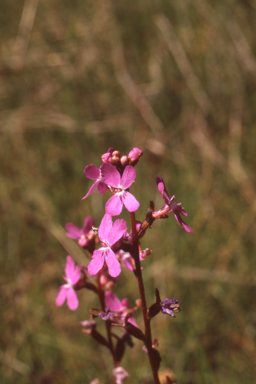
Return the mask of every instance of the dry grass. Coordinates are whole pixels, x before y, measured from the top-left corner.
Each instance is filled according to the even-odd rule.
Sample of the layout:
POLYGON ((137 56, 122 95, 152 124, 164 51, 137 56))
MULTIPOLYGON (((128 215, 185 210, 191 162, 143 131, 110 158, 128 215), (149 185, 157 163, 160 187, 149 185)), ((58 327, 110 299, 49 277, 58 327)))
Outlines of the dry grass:
MULTIPOLYGON (((256 83, 255 6, 251 1, 180 0, 175 2, 137 2, 29 0, 18 2, 5 0, 0 4, 0 77, 0 203, 1 221, 0 244, 1 253, 0 300, 2 310, 0 358, 1 362, 0 381, 5 384, 89 383, 95 376, 107 383, 111 382, 111 364, 105 352, 79 331, 78 321, 88 318, 94 299, 91 293, 80 292, 80 308, 73 314, 66 307, 56 308, 54 302, 62 277, 66 254, 70 253, 80 263, 87 264, 87 259, 77 245, 65 237, 64 226, 69 220, 80 226, 86 215, 92 214, 98 224, 104 211, 104 200, 96 194, 81 202, 90 184, 83 174, 84 165, 100 163, 99 156, 111 146, 126 154, 134 145, 142 148, 145 154, 137 167, 138 176, 132 190, 141 201, 138 219, 142 219, 151 199, 161 205, 155 183, 157 174, 165 178, 170 194, 174 193, 188 212, 187 222, 194 228, 194 235, 184 233, 172 218, 156 223, 142 245, 153 250, 152 256, 145 261, 144 273, 149 301, 157 285, 163 297, 175 297, 180 300, 182 310, 175 320, 159 315, 153 323, 155 337, 159 338, 163 372, 172 368, 179 383, 251 383, 255 381, 255 360, 256 316, 254 308, 255 294, 255 218, 256 214, 255 153, 255 87, 256 83)), ((133 352, 128 350, 123 364, 132 376, 126 383, 143 383, 148 374, 147 360, 137 341, 133 352)), ((117 287, 121 298, 128 294, 131 303, 137 298, 132 277, 125 272, 117 287)))

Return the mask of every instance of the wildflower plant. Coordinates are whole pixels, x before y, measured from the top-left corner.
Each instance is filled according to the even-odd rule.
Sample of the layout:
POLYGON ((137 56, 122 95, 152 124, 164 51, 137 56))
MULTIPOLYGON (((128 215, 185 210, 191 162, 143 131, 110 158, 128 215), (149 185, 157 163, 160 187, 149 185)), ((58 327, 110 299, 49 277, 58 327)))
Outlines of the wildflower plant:
MULTIPOLYGON (((143 221, 137 221, 135 215, 140 205, 129 189, 136 178, 135 167, 143 153, 139 148, 135 148, 126 156, 121 157, 120 152, 110 148, 107 153, 101 155, 102 163, 98 169, 94 164, 86 166, 84 172, 86 177, 95 181, 83 199, 87 198, 96 188, 100 194, 110 192, 112 195, 105 205, 105 213, 97 230, 94 226, 94 221, 92 217, 85 218, 82 230, 71 223, 66 223, 67 236, 78 241, 79 245, 86 250, 90 258, 88 266, 76 266, 71 256, 67 256, 64 279, 67 283, 62 285, 56 299, 56 305, 60 306, 66 301, 70 310, 77 310, 79 302, 76 292, 81 289, 87 289, 93 292, 98 296, 100 308, 91 308, 90 313, 90 319, 80 322, 83 332, 93 337, 95 341, 107 348, 113 359, 113 383, 120 384, 130 375, 120 364, 126 347, 133 347, 133 340, 137 339, 145 344, 141 348, 147 353, 155 384, 160 384, 158 373, 161 360, 158 350, 158 339, 152 339, 151 328, 151 319, 159 314, 166 314, 172 317, 180 311, 180 305, 177 299, 161 299, 157 288, 155 302, 148 306, 146 301, 141 262, 152 253, 147 247, 144 251, 141 246, 141 239, 152 225, 156 219, 167 218, 167 214, 172 212, 179 225, 187 232, 193 232, 191 228, 185 223, 181 215, 186 216, 187 214, 181 204, 174 201, 175 196, 169 197, 163 179, 158 176, 156 180, 158 189, 164 201, 164 206, 155 211, 154 203, 150 201, 150 207, 143 221), (113 292, 117 280, 121 274, 123 266, 134 274, 138 289, 139 297, 134 307, 130 307, 127 298, 120 300, 113 292), (141 330, 136 322, 134 314, 138 310, 142 310, 144 326, 141 330), (123 209, 128 210, 130 217, 130 228, 124 219, 115 217, 121 214, 123 209), (105 336, 97 331, 97 321, 105 321, 106 333, 105 336), (116 326, 122 328, 122 334, 116 333, 116 326)), ((171 383, 171 379, 166 376, 166 383, 171 383)))

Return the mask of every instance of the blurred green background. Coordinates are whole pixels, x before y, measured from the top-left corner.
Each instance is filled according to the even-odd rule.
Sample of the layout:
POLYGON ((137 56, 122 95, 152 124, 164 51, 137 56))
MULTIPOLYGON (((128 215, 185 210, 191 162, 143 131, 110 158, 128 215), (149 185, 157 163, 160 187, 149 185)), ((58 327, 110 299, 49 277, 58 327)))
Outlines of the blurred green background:
MULTIPOLYGON (((187 233, 178 226, 171 214, 169 219, 156 222, 142 241, 143 248, 150 247, 154 252, 143 264, 148 303, 152 302, 155 287, 159 288, 162 298, 179 298, 182 310, 175 319, 160 314, 152 321, 153 337, 159 338, 159 351, 162 357, 161 376, 171 368, 179 384, 254 383, 256 374, 255 248, 256 184, 255 174, 256 112, 256 2, 252 0, 105 1, 95 0, 2 0, 0 4, 0 205, 1 209, 0 254, 1 315, 0 330, 0 382, 4 384, 70 384, 90 383, 96 376, 103 383, 111 383, 112 364, 105 350, 81 332, 78 322, 89 318, 89 309, 98 304, 91 292, 79 291, 80 307, 73 313, 65 306, 55 307, 55 298, 61 284, 67 253, 79 263, 88 264, 88 260, 76 243, 66 237, 64 228, 66 221, 81 226, 86 215, 91 214, 99 226, 107 197, 94 194, 82 201, 91 184, 82 173, 87 164, 100 165, 100 156, 111 146, 126 155, 135 146, 143 149, 144 155, 136 167, 137 179, 131 190, 142 203, 136 218, 143 220, 151 199, 161 208, 162 200, 155 183, 156 176, 162 175, 170 195, 175 194, 188 213, 186 221, 194 230, 193 234, 187 233)), ((127 351, 121 365, 132 375, 126 383, 152 383, 147 358, 141 349, 142 343, 135 340, 135 348, 127 351)), ((138 296, 133 275, 124 270, 114 292, 122 299, 127 296, 132 307, 138 296)), ((136 319, 142 324, 139 310, 136 319)))

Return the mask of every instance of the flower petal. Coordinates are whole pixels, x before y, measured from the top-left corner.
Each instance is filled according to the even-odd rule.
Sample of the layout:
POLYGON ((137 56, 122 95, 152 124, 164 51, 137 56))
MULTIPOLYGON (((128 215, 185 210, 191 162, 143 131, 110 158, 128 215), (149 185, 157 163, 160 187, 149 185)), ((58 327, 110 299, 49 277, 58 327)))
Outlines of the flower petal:
POLYGON ((181 227, 188 232, 192 233, 193 232, 192 228, 187 225, 183 220, 179 213, 178 212, 174 212, 174 215, 176 220, 181 227))
POLYGON ((94 226, 94 221, 92 217, 90 216, 89 216, 85 219, 82 231, 84 235, 87 235, 88 234, 91 229, 92 231, 92 226, 94 226))
POLYGON ((71 257, 72 256, 67 256, 67 260, 66 264, 65 273, 68 279, 69 278, 71 281, 72 285, 76 284, 77 282, 80 278, 80 268, 77 266, 75 266, 75 262, 74 261, 71 257))
POLYGON ((82 199, 84 199, 88 197, 94 190, 99 185, 100 181, 97 180, 90 188, 88 192, 82 199))
POLYGON ((129 212, 134 212, 139 208, 140 204, 137 200, 131 193, 126 191, 122 196, 122 199, 123 203, 129 212))
POLYGON ((110 245, 111 246, 117 242, 125 233, 127 229, 127 224, 125 220, 123 219, 117 219, 114 223, 112 227, 111 232, 108 237, 108 241, 110 245))
POLYGON ((127 298, 124 298, 121 302, 123 309, 125 308, 129 308, 129 303, 127 298))
POLYGON ((133 166, 127 165, 125 169, 122 176, 121 181, 122 188, 125 189, 129 188, 131 184, 132 184, 136 177, 136 172, 133 166))
POLYGON ((170 198, 165 186, 165 184, 162 178, 163 177, 158 176, 156 180, 158 187, 158 189, 160 193, 166 204, 169 204, 170 202, 170 198))
POLYGON ((96 275, 102 268, 104 264, 104 262, 105 248, 101 248, 99 249, 94 251, 92 258, 88 266, 88 273, 91 275, 96 275))
POLYGON ((105 209, 106 213, 110 214, 111 216, 115 216, 119 215, 122 211, 123 204, 121 198, 118 194, 114 195, 106 202, 105 209))
POLYGON ((70 277, 72 284, 73 285, 74 285, 79 281, 80 277, 80 270, 79 266, 76 266, 74 270, 72 272, 70 276, 70 277))
POLYGON ((167 314, 173 317, 175 317, 175 315, 173 311, 169 308, 165 308, 163 306, 161 310, 163 314, 167 314))
POLYGON ((98 230, 98 235, 101 241, 108 240, 109 235, 112 228, 112 218, 110 214, 107 213, 104 215, 98 230))
POLYGON ((114 253, 111 249, 108 249, 106 256, 106 261, 108 268, 110 276, 115 277, 117 277, 121 272, 121 267, 119 262, 116 257, 114 253))
POLYGON ((127 257, 129 256, 124 257, 122 258, 124 265, 128 270, 133 271, 133 267, 131 261, 131 256, 127 257))
POLYGON ((62 285, 58 294, 56 298, 55 302, 57 306, 61 306, 64 302, 67 296, 67 290, 64 285, 62 285))
POLYGON ((74 270, 75 268, 75 263, 71 256, 69 254, 66 259, 66 262, 65 273, 67 277, 71 277, 70 276, 74 270))
POLYGON ((84 170, 84 173, 87 178, 91 179, 96 180, 100 178, 100 169, 95 166, 96 165, 91 164, 91 165, 86 166, 84 170))
POLYGON ((67 235, 67 236, 74 239, 79 239, 82 234, 82 231, 72 223, 68 223, 65 225, 67 232, 68 230, 67 235))
POLYGON ((134 317, 133 316, 129 317, 128 322, 129 323, 130 323, 136 327, 138 328, 138 326, 134 317))
POLYGON ((123 306, 120 300, 114 295, 112 291, 106 291, 105 294, 105 302, 106 306, 110 308, 111 311, 117 312, 121 312, 123 308, 123 306))
POLYGON ((112 187, 118 188, 120 186, 120 182, 121 178, 120 174, 115 166, 109 163, 103 163, 100 168, 102 177, 102 179, 104 182, 106 184, 112 187))
POLYGON ((76 294, 73 288, 71 286, 67 291, 67 304, 70 310, 76 310, 79 304, 79 302, 76 294))
POLYGON ((108 189, 105 183, 101 181, 98 181, 97 187, 98 189, 99 194, 101 194, 105 193, 108 189))

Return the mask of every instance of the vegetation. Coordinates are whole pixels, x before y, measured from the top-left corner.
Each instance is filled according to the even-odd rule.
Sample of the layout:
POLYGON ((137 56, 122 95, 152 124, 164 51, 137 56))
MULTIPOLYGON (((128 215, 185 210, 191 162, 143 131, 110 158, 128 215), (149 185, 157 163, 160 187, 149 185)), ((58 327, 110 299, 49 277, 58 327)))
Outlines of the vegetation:
MULTIPOLYGON (((95 304, 93 295, 79 295, 80 307, 72 314, 66 306, 57 309, 55 301, 62 279, 67 253, 78 262, 88 266, 88 260, 75 242, 66 237, 64 226, 69 220, 80 228, 86 216, 93 215, 98 226, 104 209, 105 196, 92 195, 90 199, 81 200, 91 185, 82 172, 89 162, 99 166, 99 156, 111 146, 126 155, 135 146, 144 150, 144 158, 137 168, 136 196, 142 203, 140 209, 143 218, 151 200, 162 203, 155 181, 157 175, 164 177, 169 193, 182 203, 188 213, 186 221, 195 232, 187 235, 172 218, 165 222, 158 221, 151 236, 143 238, 142 245, 154 251, 144 263, 148 301, 152 300, 156 286, 169 297, 177 297, 182 307, 178 317, 158 316, 152 323, 154 332, 159 336, 159 349, 162 357, 161 372, 163 384, 167 370, 173 371, 178 384, 247 384, 255 382, 256 327, 255 296, 255 240, 256 192, 255 165, 256 76, 255 3, 249 0, 212 1, 208 0, 151 1, 29 0, 23 1, 3 0, 0 5, 0 77, 0 206, 1 212, 0 251, 0 303, 2 311, 0 327, 0 381, 4 384, 50 384, 89 383, 95 378, 110 384, 112 367, 103 347, 98 347, 89 336, 82 333, 78 322, 89 318, 89 309, 95 304)), ((134 349, 128 351, 122 365, 132 376, 126 383, 150 383, 147 358, 136 340, 134 349)), ((119 287, 120 297, 128 292, 131 305, 135 302, 130 274, 126 271, 119 287)))

